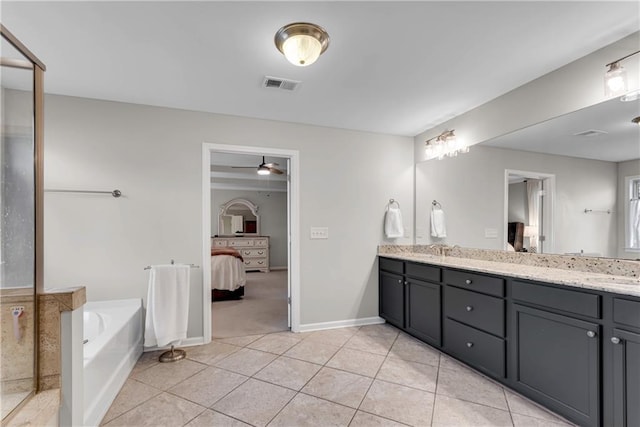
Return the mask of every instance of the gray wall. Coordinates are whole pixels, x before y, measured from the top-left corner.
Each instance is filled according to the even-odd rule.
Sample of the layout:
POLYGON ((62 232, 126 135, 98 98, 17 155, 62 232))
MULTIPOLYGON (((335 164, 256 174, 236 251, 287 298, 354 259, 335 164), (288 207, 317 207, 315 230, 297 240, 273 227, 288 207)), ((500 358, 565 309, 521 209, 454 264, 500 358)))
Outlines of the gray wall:
POLYGON ((542 154, 480 146, 473 146, 469 153, 442 160, 429 160, 416 165, 416 236, 418 245, 432 243, 429 233, 429 214, 432 200, 437 199, 441 203, 446 214, 447 226, 447 237, 443 242, 472 248, 503 249, 506 238, 504 234, 504 169, 511 169, 552 174, 556 174, 556 196, 554 212, 555 244, 554 253, 581 252, 598 253, 604 256, 614 256, 617 252, 617 222, 615 216, 597 213, 585 215, 584 208, 597 210, 608 209, 615 210, 616 201, 617 163, 542 154), (485 238, 485 228, 496 228, 498 238, 485 238))
POLYGON ((218 214, 220 210, 220 206, 233 199, 240 198, 246 199, 258 206, 258 213, 260 216, 261 235, 270 237, 270 267, 288 267, 287 258, 288 254, 287 249, 287 192, 281 192, 249 191, 241 190, 233 190, 211 189, 211 231, 212 235, 218 234, 218 214))
MULTIPOLYGON (((51 95, 45 98, 45 186, 50 188, 121 189, 124 197, 56 194, 45 195, 45 287, 86 286, 88 299, 146 298, 148 276, 143 269, 146 265, 174 260, 200 264, 202 260, 202 143, 212 143, 282 148, 300 151, 300 224, 301 324, 372 317, 378 314, 376 245, 385 242, 382 226, 386 203, 392 197, 401 203, 406 224, 413 224, 413 142, 410 138, 188 111, 51 95), (329 240, 309 240, 309 230, 313 226, 329 226, 329 240), (371 173, 371 164, 384 166, 371 173)), ((202 336, 202 271, 192 270, 189 337, 202 336)), ((409 245, 413 237, 394 240, 409 245)))

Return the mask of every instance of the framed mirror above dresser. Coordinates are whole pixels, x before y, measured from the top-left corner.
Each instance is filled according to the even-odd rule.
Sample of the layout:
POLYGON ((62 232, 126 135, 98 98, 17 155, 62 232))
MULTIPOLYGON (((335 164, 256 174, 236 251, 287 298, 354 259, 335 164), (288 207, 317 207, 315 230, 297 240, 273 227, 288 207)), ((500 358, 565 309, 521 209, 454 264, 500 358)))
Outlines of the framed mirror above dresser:
POLYGON ((246 199, 237 198, 229 201, 220 207, 219 218, 219 236, 226 236, 251 235, 260 235, 260 217, 258 213, 258 207, 250 201, 246 199))

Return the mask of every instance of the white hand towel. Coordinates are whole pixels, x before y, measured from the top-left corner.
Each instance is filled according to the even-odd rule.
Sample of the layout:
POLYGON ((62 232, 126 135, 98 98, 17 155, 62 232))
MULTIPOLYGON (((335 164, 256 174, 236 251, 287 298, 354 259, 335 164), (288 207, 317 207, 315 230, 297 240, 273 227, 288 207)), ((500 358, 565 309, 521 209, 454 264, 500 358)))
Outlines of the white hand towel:
POLYGON ((431 212, 431 236, 439 238, 443 238, 446 237, 446 231, 445 218, 444 211, 439 208, 434 208, 431 212))
POLYGON ((177 345, 182 339, 186 339, 187 332, 189 301, 189 283, 190 267, 186 265, 157 265, 151 266, 148 291, 144 346, 149 347, 157 346, 162 347, 172 344, 177 345))
POLYGON ((393 207, 388 207, 385 217, 385 233, 387 238, 394 238, 403 237, 404 233, 404 229, 403 225, 401 212, 399 208, 393 207))

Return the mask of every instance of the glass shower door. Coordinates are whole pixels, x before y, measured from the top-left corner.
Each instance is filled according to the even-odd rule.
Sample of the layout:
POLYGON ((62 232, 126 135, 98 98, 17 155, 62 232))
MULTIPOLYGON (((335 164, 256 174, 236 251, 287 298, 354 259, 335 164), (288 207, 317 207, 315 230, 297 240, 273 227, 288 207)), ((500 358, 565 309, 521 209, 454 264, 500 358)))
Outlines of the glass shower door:
POLYGON ((6 420, 13 410, 34 393, 36 382, 35 378, 36 354, 36 261, 36 168, 34 73, 34 64, 6 39, 3 27, 0 50, 2 54, 0 65, 0 134, 1 138, 0 157, 0 320, 0 395, 2 419, 6 420))

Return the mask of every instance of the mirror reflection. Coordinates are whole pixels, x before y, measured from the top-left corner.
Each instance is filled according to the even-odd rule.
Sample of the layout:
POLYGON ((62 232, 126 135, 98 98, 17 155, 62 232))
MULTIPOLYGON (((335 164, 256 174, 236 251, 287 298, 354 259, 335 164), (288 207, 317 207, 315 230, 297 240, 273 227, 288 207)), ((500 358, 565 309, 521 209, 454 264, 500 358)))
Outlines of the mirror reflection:
POLYGON ((479 248, 634 259, 640 258, 640 213, 637 201, 640 189, 640 126, 632 120, 640 115, 640 101, 636 98, 624 102, 617 98, 472 146, 469 154, 441 160, 430 160, 416 165, 416 244, 442 243, 479 248), (447 220, 447 239, 439 239, 429 236, 430 202, 436 198, 442 205, 447 220))
POLYGON ((219 235, 223 236, 232 235, 260 235, 259 222, 258 207, 248 200, 244 199, 233 199, 221 206, 219 216, 219 235))

